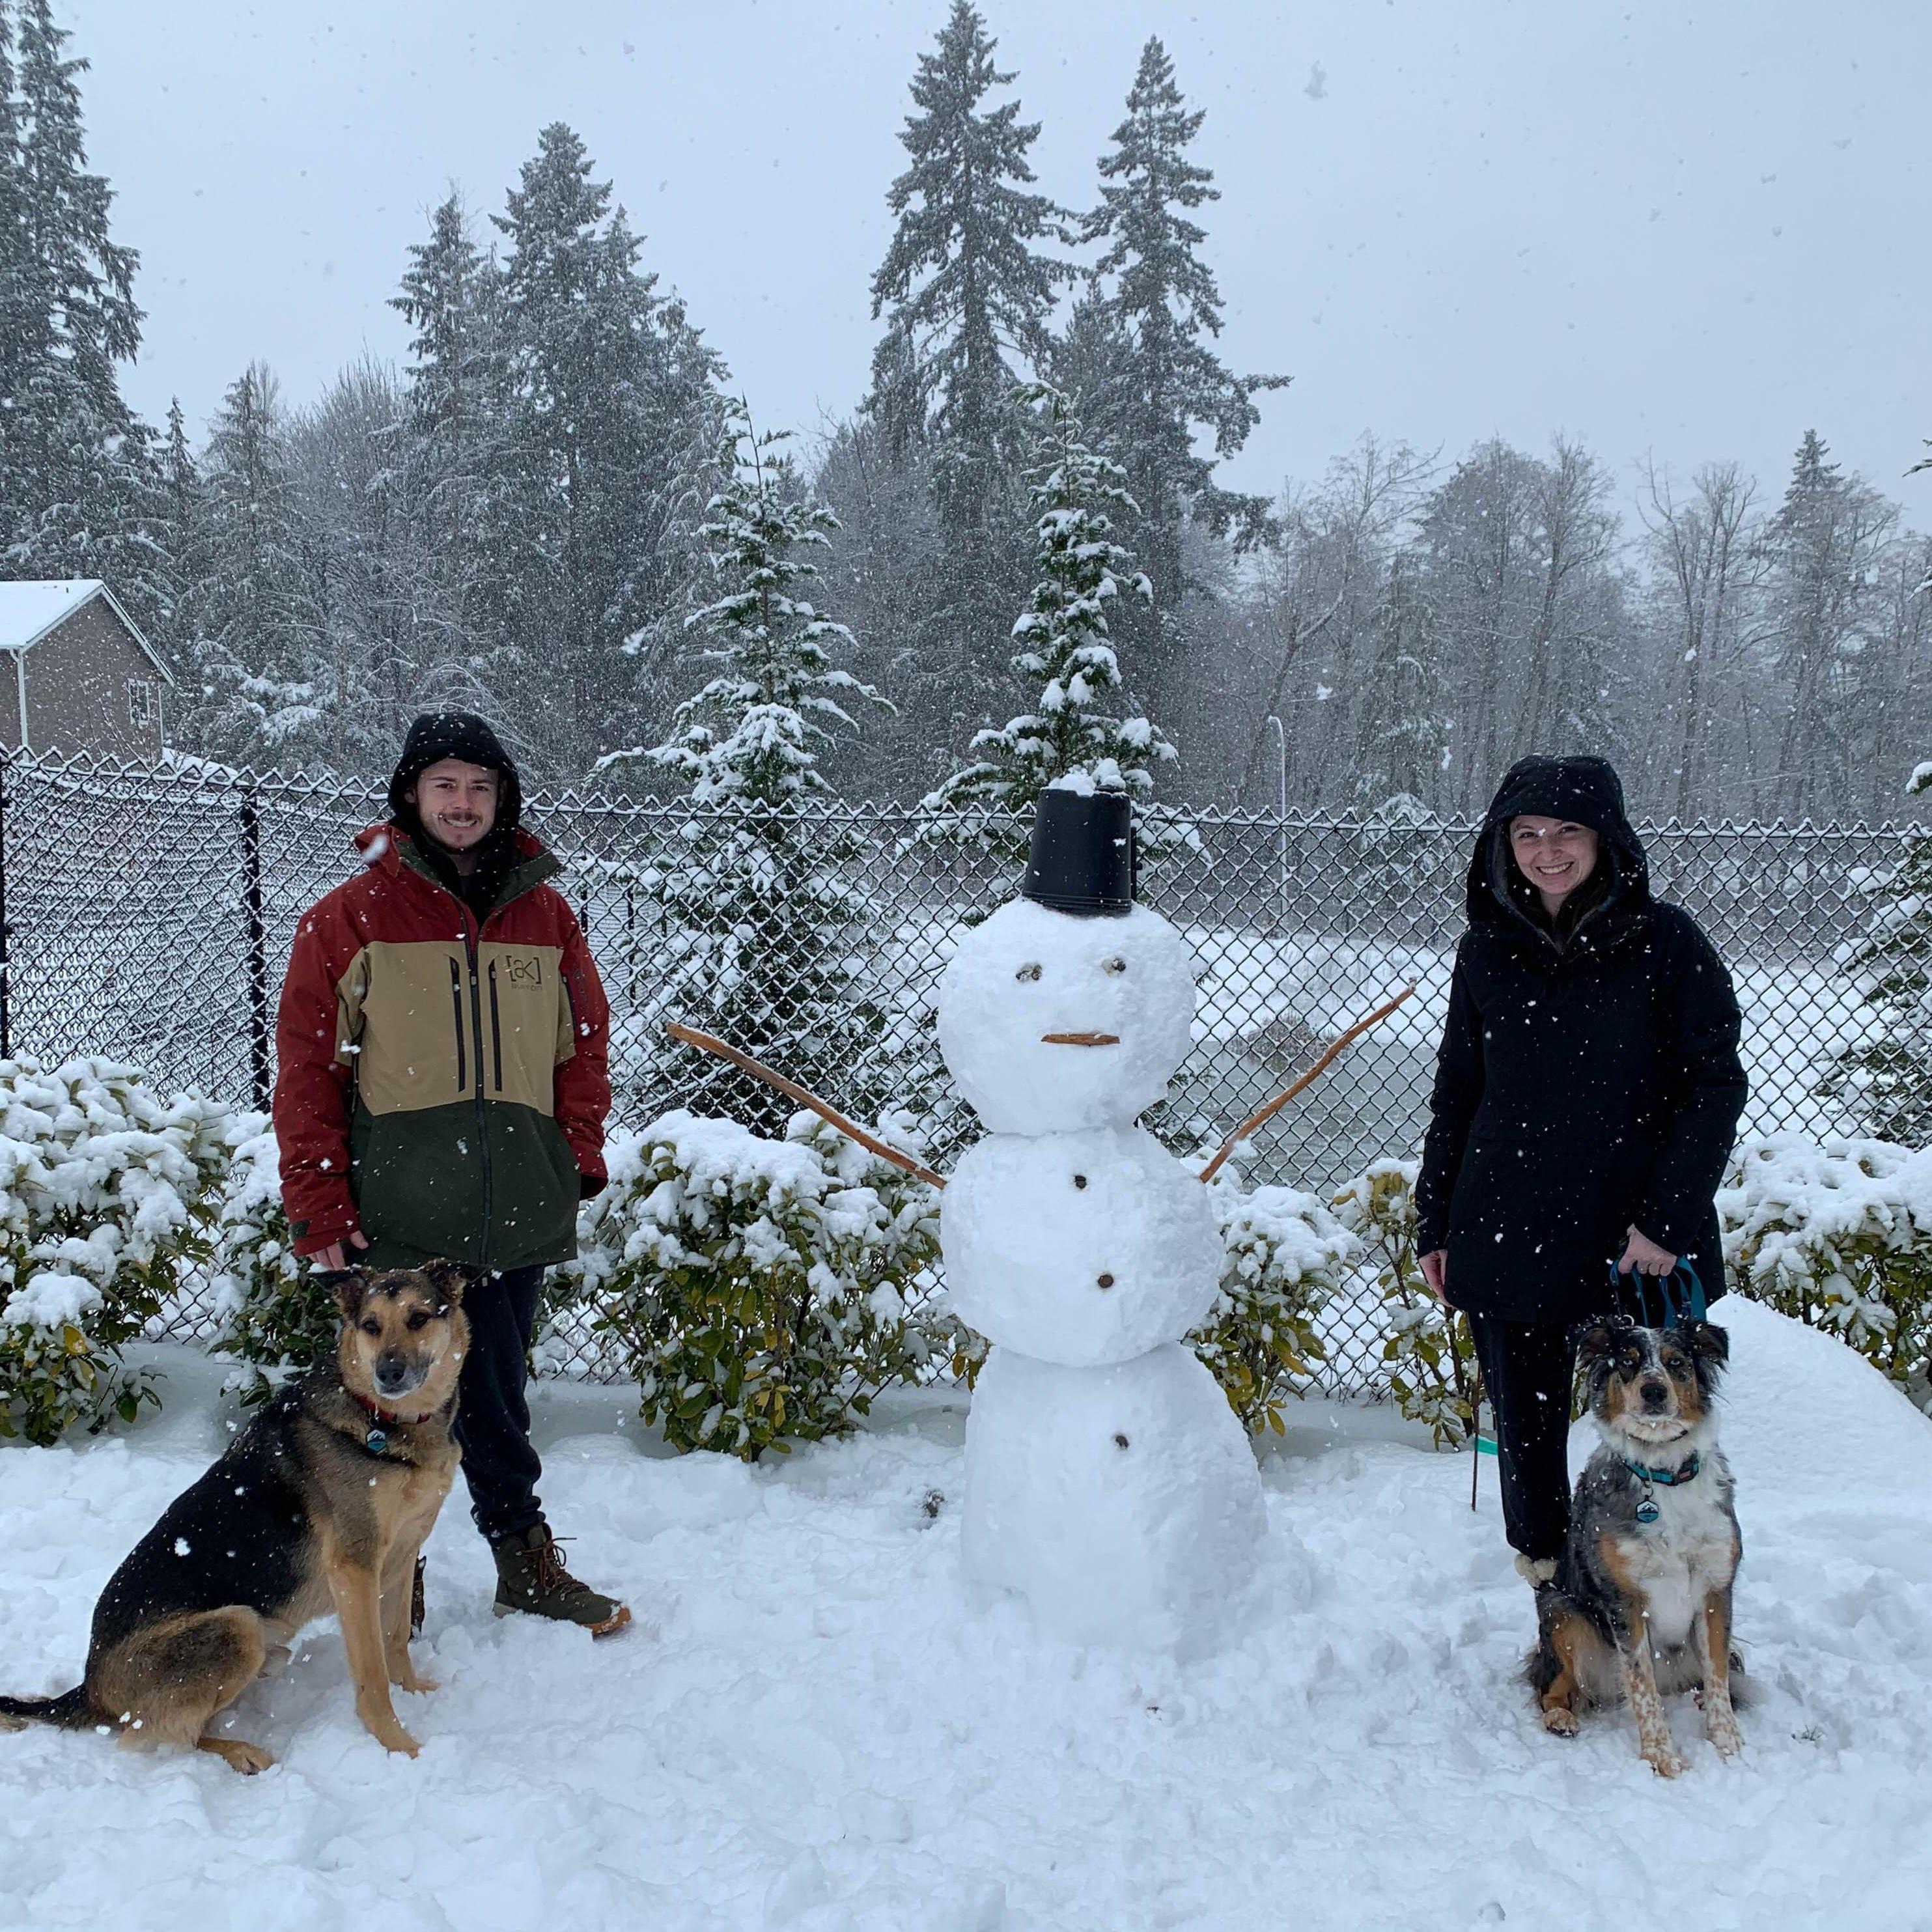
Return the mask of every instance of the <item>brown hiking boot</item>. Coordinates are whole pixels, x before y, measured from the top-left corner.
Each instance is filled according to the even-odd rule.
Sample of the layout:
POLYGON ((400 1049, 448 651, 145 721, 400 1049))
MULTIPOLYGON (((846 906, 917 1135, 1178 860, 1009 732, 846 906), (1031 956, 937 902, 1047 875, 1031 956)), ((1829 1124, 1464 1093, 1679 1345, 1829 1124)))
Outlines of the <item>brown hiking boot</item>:
POLYGON ((494 1609, 499 1617, 520 1612, 574 1624, 600 1637, 616 1633, 631 1622, 628 1607, 592 1590, 570 1574, 548 1525, 540 1522, 526 1532, 492 1544, 499 1578, 494 1609))

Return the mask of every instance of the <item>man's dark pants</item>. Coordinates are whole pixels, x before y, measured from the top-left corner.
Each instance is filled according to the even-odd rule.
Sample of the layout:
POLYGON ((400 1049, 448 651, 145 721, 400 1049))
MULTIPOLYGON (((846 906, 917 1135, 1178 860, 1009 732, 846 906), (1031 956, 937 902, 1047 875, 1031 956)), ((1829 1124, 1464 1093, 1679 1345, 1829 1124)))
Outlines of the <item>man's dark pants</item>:
POLYGON ((529 1439, 530 1415, 526 1396, 526 1367, 544 1270, 539 1266, 478 1276, 464 1295, 464 1306, 470 1327, 470 1344, 460 1370, 458 1409, 454 1432, 463 1450, 461 1467, 472 1497, 472 1513, 478 1528, 491 1542, 526 1532, 543 1519, 536 1486, 541 1476, 541 1460, 529 1439))

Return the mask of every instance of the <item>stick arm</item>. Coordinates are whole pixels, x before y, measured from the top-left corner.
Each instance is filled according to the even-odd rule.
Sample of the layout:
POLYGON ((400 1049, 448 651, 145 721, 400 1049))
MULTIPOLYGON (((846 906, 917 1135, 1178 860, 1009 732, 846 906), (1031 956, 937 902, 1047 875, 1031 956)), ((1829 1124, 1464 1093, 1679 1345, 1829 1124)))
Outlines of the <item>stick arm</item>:
POLYGON ((728 1060, 808 1108, 872 1154, 941 1190, 946 1184, 941 1176, 879 1139, 810 1092, 719 1038, 677 1022, 668 1022, 666 1030, 674 1038, 728 1060))
POLYGON ((1300 1077, 1237 1129, 1198 1176, 1204 1184, 1210 1180, 1242 1142, 1279 1112, 1286 1104, 1316 1080, 1354 1040, 1394 1013, 1418 988, 1412 983, 1366 1017, 1352 1025, 1337 1037, 1300 1077))

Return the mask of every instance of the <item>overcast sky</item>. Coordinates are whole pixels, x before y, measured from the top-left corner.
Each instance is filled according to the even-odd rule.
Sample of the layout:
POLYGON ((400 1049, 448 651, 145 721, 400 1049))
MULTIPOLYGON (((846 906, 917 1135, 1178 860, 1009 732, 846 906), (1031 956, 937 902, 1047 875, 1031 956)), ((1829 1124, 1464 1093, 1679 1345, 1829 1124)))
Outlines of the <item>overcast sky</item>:
MULTIPOLYGON (((1292 374, 1227 480, 1255 490, 1314 475, 1364 428, 1454 454, 1492 432, 1537 450, 1560 428, 1581 436, 1629 481, 1646 452, 1681 470, 1714 457, 1742 459, 1775 495, 1807 426, 1932 527, 1932 478, 1900 479, 1932 428, 1932 280, 1925 84, 1932 69, 1932 7, 1919 0, 1723 0, 1694 7, 1611 0, 981 1, 1028 118, 1044 122, 1034 158, 1046 191, 1085 207, 1147 34, 1160 33, 1206 124, 1196 148, 1224 195, 1203 216, 1227 308, 1223 352, 1237 368, 1292 374)), ((405 330, 386 304, 435 202, 455 182, 482 218, 502 202, 544 123, 569 122, 647 239, 644 260, 679 290, 763 421, 809 428, 860 396, 875 333, 866 291, 889 236, 885 202, 915 59, 942 24, 947 0, 696 0, 675 7, 617 0, 310 0, 310 4, 56 0, 82 56, 92 161, 116 188, 116 236, 140 250, 146 344, 128 392, 154 418, 176 393, 198 428, 250 358, 267 359, 299 404, 363 350, 397 356, 405 330)))

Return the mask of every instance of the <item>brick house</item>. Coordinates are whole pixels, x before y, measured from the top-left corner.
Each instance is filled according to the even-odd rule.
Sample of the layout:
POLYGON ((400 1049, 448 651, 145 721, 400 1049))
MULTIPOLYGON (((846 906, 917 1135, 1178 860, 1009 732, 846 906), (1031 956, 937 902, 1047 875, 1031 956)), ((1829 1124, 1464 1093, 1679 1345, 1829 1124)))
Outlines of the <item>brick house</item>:
POLYGON ((106 586, 98 579, 0 581, 0 748, 97 752, 140 760, 158 758, 164 746, 163 693, 176 682, 166 666, 106 586))

